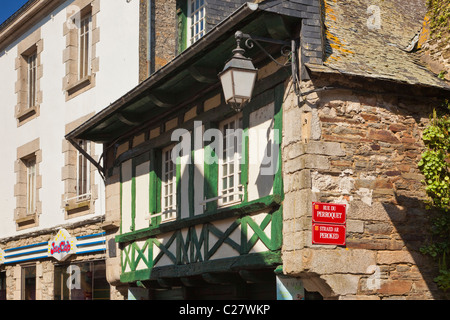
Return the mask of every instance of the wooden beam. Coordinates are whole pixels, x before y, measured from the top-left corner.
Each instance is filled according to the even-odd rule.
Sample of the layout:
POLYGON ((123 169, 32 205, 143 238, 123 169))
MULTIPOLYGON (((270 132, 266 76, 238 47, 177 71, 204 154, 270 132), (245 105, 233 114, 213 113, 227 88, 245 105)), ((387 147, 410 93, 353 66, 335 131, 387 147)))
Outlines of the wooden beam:
POLYGON ((176 278, 158 278, 157 281, 160 286, 164 288, 180 287, 182 286, 182 282, 180 279, 176 278))
POLYGON ((219 81, 218 75, 215 71, 215 69, 202 67, 200 66, 195 66, 193 65, 189 67, 189 69, 190 75, 198 82, 211 84, 219 81))
POLYGON ((164 108, 174 107, 176 104, 176 102, 172 101, 166 97, 162 98, 159 94, 158 96, 154 93, 152 93, 148 95, 148 97, 153 103, 159 107, 164 108))
POLYGON ((235 284, 242 283, 243 281, 241 277, 240 277, 238 273, 203 273, 202 276, 205 281, 210 284, 235 284))
POLYGON ((199 287, 204 286, 207 284, 203 279, 201 276, 196 276, 192 277, 184 277, 180 278, 181 282, 187 287, 199 287))
POLYGON ((119 112, 118 114, 117 112, 117 117, 119 121, 128 126, 135 126, 140 124, 141 123, 140 121, 136 121, 132 120, 129 116, 119 112))
POLYGON ((239 274, 245 281, 255 283, 269 282, 274 281, 275 277, 274 271, 272 270, 265 271, 257 270, 241 270, 240 269, 239 274))

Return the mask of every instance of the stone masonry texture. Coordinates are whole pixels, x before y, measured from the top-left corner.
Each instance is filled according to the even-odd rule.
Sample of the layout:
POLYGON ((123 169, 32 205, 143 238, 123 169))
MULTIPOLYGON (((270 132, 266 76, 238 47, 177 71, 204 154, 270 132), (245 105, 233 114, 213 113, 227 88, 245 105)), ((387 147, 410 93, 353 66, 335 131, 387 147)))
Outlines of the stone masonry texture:
POLYGON ((421 135, 429 120, 433 107, 439 106, 440 101, 431 97, 416 96, 400 89, 395 91, 385 83, 325 74, 313 77, 312 81, 302 82, 302 93, 334 83, 343 89, 311 93, 298 103, 295 95, 287 92, 283 111, 284 125, 283 137, 284 213, 284 226, 283 269, 286 274, 302 278, 306 289, 320 292, 327 299, 438 299, 443 297, 433 281, 436 274, 437 264, 419 252, 419 248, 424 245, 428 235, 429 212, 425 208, 426 193, 418 166, 423 147, 421 135), (311 245, 312 219, 312 201, 340 203, 347 204, 347 227, 346 246, 311 245))

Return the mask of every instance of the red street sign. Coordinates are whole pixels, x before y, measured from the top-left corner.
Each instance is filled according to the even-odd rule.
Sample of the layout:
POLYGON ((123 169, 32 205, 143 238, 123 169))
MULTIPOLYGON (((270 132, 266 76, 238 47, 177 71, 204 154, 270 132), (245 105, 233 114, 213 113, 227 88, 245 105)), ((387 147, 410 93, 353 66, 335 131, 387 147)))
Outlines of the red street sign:
POLYGON ((313 222, 325 223, 344 224, 346 223, 346 205, 344 204, 322 203, 312 202, 313 210, 313 214, 312 218, 313 222))
POLYGON ((312 242, 314 244, 340 245, 345 245, 346 239, 346 227, 347 226, 343 225, 321 224, 313 223, 312 242))

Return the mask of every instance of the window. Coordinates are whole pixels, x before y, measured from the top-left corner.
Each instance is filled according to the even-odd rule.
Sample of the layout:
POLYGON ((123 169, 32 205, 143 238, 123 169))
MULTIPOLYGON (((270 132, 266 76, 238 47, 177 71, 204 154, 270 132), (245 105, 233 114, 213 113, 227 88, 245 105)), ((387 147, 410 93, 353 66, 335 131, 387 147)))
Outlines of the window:
POLYGON ((42 212, 42 202, 40 201, 39 192, 42 187, 42 177, 40 174, 40 164, 42 161, 42 150, 40 150, 40 139, 38 138, 22 146, 17 149, 17 159, 14 166, 14 170, 16 174, 15 190, 14 195, 16 199, 15 220, 18 230, 34 227, 38 226, 39 217, 42 212))
POLYGON ((163 222, 172 220, 176 219, 176 164, 172 160, 172 155, 173 147, 163 149, 162 160, 162 193, 161 200, 162 220, 163 222))
POLYGON ((91 63, 90 64, 91 56, 91 27, 92 17, 90 12, 82 17, 80 21, 79 34, 79 80, 83 79, 90 75, 91 63))
POLYGON ((31 108, 37 105, 37 92, 36 88, 37 78, 37 52, 35 52, 30 55, 29 55, 27 59, 28 67, 28 77, 27 81, 28 85, 28 108, 31 108))
POLYGON ((99 58, 96 54, 96 46, 100 39, 100 29, 97 24, 98 18, 98 14, 100 11, 100 0, 74 0, 71 5, 67 7, 66 14, 67 19, 65 22, 63 28, 64 35, 66 39, 66 45, 63 54, 63 61, 65 65, 65 75, 63 79, 63 89, 65 92, 66 101, 72 99, 96 86, 96 74, 99 70, 99 58))
POLYGON ((39 28, 18 43, 17 50, 17 56, 15 62, 15 69, 17 73, 17 77, 15 87, 15 92, 17 96, 17 102, 15 110, 15 114, 17 126, 21 126, 34 119, 40 115, 40 105, 43 101, 43 93, 41 89, 41 80, 43 76, 44 69, 41 63, 43 48, 43 39, 41 39, 41 32, 39 28))
POLYGON ((91 262, 69 265, 61 265, 55 267, 54 289, 54 300, 110 300, 110 287, 106 277, 106 266, 104 261, 100 261, 98 262, 91 262))
POLYGON ((206 14, 205 5, 205 0, 188 0, 188 40, 189 45, 191 45, 200 39, 205 33, 205 12, 206 14))
POLYGON ((23 267, 22 270, 22 300, 36 300, 36 266, 30 266, 26 267, 23 267))
POLYGON ((236 116, 221 123, 220 128, 223 138, 223 148, 221 156, 219 158, 219 184, 218 189, 220 198, 218 204, 221 205, 227 205, 240 201, 243 190, 241 183, 241 172, 242 144, 242 140, 243 136, 242 131, 242 115, 236 115, 236 116))
POLYGON ((33 158, 26 160, 27 176, 27 192, 26 196, 27 202, 27 215, 31 215, 36 213, 36 159, 34 156, 33 158))
MULTIPOLYGON (((76 189, 77 193, 76 195, 78 201, 85 200, 90 197, 90 164, 87 159, 81 152, 77 151, 77 184, 76 189)), ((90 147, 90 143, 85 140, 80 140, 79 143, 80 147, 87 153, 89 153, 90 147)))
MULTIPOLYGON (((97 158, 95 154, 95 143, 80 139, 73 141, 74 145, 63 137, 62 144, 62 152, 64 159, 64 165, 62 169, 61 179, 64 184, 61 205, 65 212, 65 219, 70 219, 94 213, 95 209, 94 203, 98 198, 98 185, 95 184, 95 172, 91 163, 86 156, 97 158)), ((92 117, 96 113, 90 113, 65 125, 65 134, 69 133, 92 117)))

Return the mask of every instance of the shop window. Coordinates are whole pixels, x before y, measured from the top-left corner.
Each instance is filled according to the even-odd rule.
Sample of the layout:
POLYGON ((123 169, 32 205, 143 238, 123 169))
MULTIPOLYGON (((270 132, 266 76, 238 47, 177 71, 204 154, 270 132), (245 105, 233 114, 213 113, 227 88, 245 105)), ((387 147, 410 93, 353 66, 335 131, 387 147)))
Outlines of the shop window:
POLYGON ((56 266, 55 268, 54 293, 55 295, 54 300, 110 300, 110 287, 106 277, 106 266, 104 261, 98 262, 89 262, 77 264, 56 266))
POLYGON ((0 300, 6 300, 6 272, 0 272, 0 300))
POLYGON ((28 266, 22 268, 22 300, 36 300, 36 266, 28 266))
POLYGON ((241 201, 242 197, 243 189, 241 182, 241 170, 242 148, 242 115, 237 115, 219 124, 223 138, 222 153, 219 159, 219 178, 218 193, 220 198, 218 202, 219 206, 228 205, 241 201))

